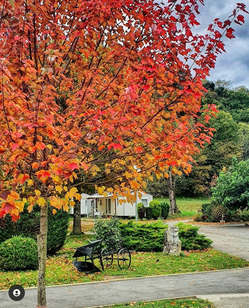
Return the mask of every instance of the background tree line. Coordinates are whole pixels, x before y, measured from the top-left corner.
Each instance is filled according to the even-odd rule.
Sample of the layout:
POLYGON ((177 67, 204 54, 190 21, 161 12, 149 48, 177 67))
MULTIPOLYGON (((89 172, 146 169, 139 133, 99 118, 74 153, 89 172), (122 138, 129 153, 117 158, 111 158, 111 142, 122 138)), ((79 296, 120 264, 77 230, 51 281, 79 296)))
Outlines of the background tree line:
MULTIPOLYGON (((218 111, 219 111, 216 118, 211 119, 210 126, 215 128, 211 142, 212 143, 206 144, 204 148, 200 148, 200 152, 194 156, 194 160, 192 170, 189 175, 184 174, 174 177, 175 185, 175 191, 176 195, 193 196, 204 195, 209 196, 216 179, 219 174, 224 168, 226 169, 231 166, 233 157, 237 157, 239 161, 249 159, 249 90, 245 87, 239 87, 232 90, 230 82, 222 80, 214 82, 205 80, 204 85, 207 91, 202 101, 203 108, 210 104, 216 104, 218 111)), ((157 197, 164 197, 169 196, 169 179, 155 180, 148 182, 147 191, 157 197)))

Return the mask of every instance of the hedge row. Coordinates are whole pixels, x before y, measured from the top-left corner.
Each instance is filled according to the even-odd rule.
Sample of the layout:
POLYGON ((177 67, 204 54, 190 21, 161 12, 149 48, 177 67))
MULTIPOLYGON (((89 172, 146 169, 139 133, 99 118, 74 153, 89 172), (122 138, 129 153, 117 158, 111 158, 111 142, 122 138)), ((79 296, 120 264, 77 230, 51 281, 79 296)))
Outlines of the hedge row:
POLYGON ((149 203, 149 207, 144 207, 143 203, 139 203, 138 206, 138 216, 141 220, 145 218, 149 220, 153 219, 155 220, 159 218, 165 219, 168 217, 169 213, 169 204, 166 202, 161 202, 154 200, 149 203))
MULTIPOLYGON (((127 223, 122 223, 117 220, 119 219, 112 219, 101 222, 101 220, 97 220, 95 224, 96 236, 97 239, 104 239, 104 246, 112 247, 115 244, 111 242, 115 239, 120 242, 122 236, 123 246, 131 250, 149 252, 159 252, 163 250, 164 233, 168 226, 161 222, 149 223, 144 224, 131 221, 127 223)), ((182 243, 182 250, 203 250, 210 247, 212 242, 203 235, 198 234, 199 227, 178 223, 179 231, 179 237, 182 243)))

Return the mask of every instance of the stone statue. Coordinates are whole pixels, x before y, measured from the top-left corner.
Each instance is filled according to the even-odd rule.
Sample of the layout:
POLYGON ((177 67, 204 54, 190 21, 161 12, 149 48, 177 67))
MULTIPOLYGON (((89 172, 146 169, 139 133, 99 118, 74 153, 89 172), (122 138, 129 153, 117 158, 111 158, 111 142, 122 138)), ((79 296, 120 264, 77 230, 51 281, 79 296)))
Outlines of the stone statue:
POLYGON ((165 230, 164 237, 164 246, 163 253, 166 253, 172 255, 179 255, 181 251, 181 242, 179 239, 178 233, 179 229, 178 227, 174 225, 168 224, 168 228, 165 230))

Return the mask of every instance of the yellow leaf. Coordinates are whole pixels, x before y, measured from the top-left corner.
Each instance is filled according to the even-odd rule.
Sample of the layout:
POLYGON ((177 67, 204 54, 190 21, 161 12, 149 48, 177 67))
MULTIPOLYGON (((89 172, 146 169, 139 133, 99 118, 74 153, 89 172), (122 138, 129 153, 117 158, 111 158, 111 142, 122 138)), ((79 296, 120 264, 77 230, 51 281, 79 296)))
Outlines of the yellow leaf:
POLYGON ((32 204, 28 206, 27 209, 29 213, 33 210, 33 206, 35 205, 32 204))
POLYGON ((74 188, 71 188, 68 194, 67 194, 70 199, 72 199, 74 196, 75 198, 75 196, 78 191, 76 187, 72 187, 74 188))
POLYGON ((97 190, 100 195, 103 195, 105 188, 103 185, 102 187, 98 187, 97 190))
POLYGON ((50 198, 50 205, 58 209, 61 209, 65 203, 65 201, 63 199, 59 198, 58 198, 55 196, 54 196, 50 198))
POLYGON ((31 196, 31 197, 28 198, 29 207, 30 206, 32 206, 32 208, 35 204, 36 203, 36 199, 35 198, 31 196))
POLYGON ((28 187, 29 186, 32 186, 33 184, 33 180, 29 179, 27 182, 28 187))
POLYGON ((17 201, 16 200, 15 205, 19 212, 22 212, 24 207, 24 202, 22 201, 17 201))
POLYGON ((72 208, 75 204, 75 203, 72 199, 69 203, 72 208))
POLYGON ((24 199, 22 200, 24 204, 27 203, 27 199, 26 198, 22 198, 24 199))
POLYGON ((62 180, 61 179, 58 175, 54 176, 52 178, 55 184, 59 184, 57 185, 61 184, 62 180))
POLYGON ((78 193, 77 194, 76 192, 75 197, 79 202, 81 199, 81 195, 78 193))
POLYGON ((53 214, 53 215, 57 213, 57 212, 54 208, 52 212, 53 214))
POLYGON ((69 211, 69 207, 68 204, 65 203, 63 207, 63 210, 67 212, 69 211))
POLYGON ((56 185, 55 188, 56 191, 60 193, 62 192, 63 188, 62 186, 58 185, 56 185))
POLYGON ((35 190, 35 193, 37 197, 40 197, 41 193, 39 190, 35 190))
POLYGON ((69 177, 69 181, 72 182, 74 181, 74 179, 72 175, 69 177))
POLYGON ((37 200, 37 204, 41 206, 41 207, 45 205, 46 203, 46 201, 43 197, 39 197, 37 200))
POLYGON ((11 213, 13 215, 18 216, 20 212, 17 208, 12 208, 11 213))

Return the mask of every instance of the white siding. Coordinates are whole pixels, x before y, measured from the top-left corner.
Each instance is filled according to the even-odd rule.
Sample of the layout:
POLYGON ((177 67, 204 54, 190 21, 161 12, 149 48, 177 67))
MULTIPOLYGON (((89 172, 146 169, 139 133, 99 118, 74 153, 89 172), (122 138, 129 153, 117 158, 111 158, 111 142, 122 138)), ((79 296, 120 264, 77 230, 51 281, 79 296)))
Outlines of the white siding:
MULTIPOLYGON (((86 194, 82 193, 84 194, 81 194, 81 202, 80 200, 81 208, 81 215, 88 215, 90 213, 91 207, 91 203, 89 199, 86 199, 91 195, 86 194)), ((74 213, 74 211, 73 207, 71 207, 69 213, 72 214, 74 213)), ((78 202, 77 200, 76 202, 78 202)))
MULTIPOLYGON (((117 214, 115 215, 119 216, 134 217, 135 217, 136 211, 136 206, 135 202, 133 203, 124 202, 120 202, 120 200, 124 200, 125 199, 124 197, 120 197, 117 205, 117 214)), ((153 196, 149 194, 143 193, 142 194, 141 198, 137 197, 137 203, 139 203, 143 201, 143 204, 147 207, 148 207, 150 202, 153 200, 153 196)))

